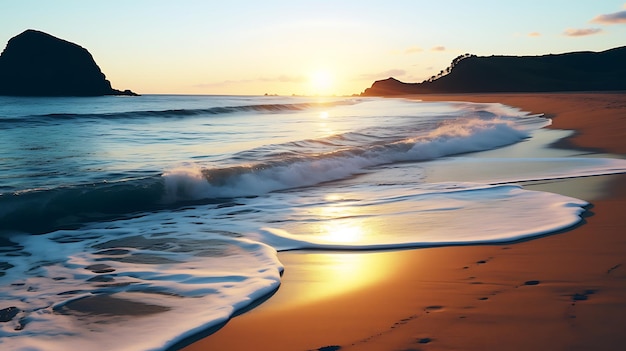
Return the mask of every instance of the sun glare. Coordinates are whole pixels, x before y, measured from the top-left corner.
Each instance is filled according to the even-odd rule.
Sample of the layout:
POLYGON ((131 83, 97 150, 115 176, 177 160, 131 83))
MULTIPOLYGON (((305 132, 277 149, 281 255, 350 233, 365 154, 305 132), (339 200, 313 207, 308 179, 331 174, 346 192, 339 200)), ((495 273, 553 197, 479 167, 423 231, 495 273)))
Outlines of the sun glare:
POLYGON ((334 81, 332 74, 326 70, 319 70, 314 72, 310 75, 310 79, 311 93, 314 95, 331 95, 334 81))

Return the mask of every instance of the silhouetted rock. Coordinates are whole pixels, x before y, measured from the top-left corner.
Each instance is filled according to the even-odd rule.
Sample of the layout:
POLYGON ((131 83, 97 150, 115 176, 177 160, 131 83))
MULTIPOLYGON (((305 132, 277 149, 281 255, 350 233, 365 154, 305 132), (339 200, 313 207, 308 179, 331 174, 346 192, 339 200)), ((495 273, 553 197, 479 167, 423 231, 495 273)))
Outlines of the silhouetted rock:
POLYGON ((377 81, 361 94, 365 96, 384 96, 408 94, 450 93, 533 92, 578 91, 613 91, 626 90, 626 46, 599 52, 576 52, 554 55, 532 56, 499 56, 479 57, 467 54, 457 58, 449 68, 421 83, 404 83, 393 78, 377 81))
POLYGON ((414 83, 405 83, 398 80, 392 77, 388 78, 383 80, 375 81, 371 88, 367 88, 362 95, 369 96, 384 96, 404 94, 412 94, 415 87, 418 85, 414 83))
POLYGON ((90 96, 113 95, 138 95, 129 90, 122 91, 111 88, 110 83, 95 62, 91 54, 83 47, 36 30, 28 30, 10 39, 0 57, 0 95, 27 96, 90 96))

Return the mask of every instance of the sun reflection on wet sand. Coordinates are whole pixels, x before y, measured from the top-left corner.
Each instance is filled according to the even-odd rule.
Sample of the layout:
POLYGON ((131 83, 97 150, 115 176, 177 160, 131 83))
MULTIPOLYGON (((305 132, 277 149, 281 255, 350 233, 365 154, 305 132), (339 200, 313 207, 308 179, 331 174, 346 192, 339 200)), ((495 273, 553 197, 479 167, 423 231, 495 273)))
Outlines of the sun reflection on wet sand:
MULTIPOLYGON (((388 252, 378 251, 297 251, 279 252, 279 258, 285 266, 284 279, 290 282, 280 287, 280 293, 290 297, 289 301, 282 301, 276 308, 290 307, 294 304, 304 304, 361 289, 380 282, 402 262, 388 252)), ((344 194, 332 194, 325 197, 326 203, 318 206, 308 207, 299 214, 309 219, 292 226, 285 226, 295 235, 312 235, 326 242, 346 244, 363 242, 383 228, 373 222, 368 209, 355 205, 355 201, 348 199, 352 196, 344 194)))
MULTIPOLYGON (((289 296, 289 300, 283 299, 273 307, 278 308, 290 308, 294 305, 306 304, 335 296, 352 292, 356 290, 366 288, 371 285, 380 283, 404 262, 390 252, 283 252, 279 253, 279 258, 285 266, 284 280, 288 280, 290 284, 283 284, 280 289, 280 295, 289 296)), ((272 303, 272 298, 267 303, 272 303)))

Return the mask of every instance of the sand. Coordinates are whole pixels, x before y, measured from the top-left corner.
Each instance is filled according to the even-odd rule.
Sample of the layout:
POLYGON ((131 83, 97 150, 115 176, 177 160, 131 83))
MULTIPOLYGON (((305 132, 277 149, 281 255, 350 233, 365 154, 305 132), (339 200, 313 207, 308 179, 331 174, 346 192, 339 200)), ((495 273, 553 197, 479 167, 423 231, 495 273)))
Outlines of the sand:
MULTIPOLYGON (((622 350, 626 344, 626 218, 626 175, 601 177, 601 187, 591 178, 554 182, 542 185, 543 189, 567 193, 581 187, 593 188, 593 194, 584 199, 592 203, 583 224, 573 229, 529 241, 511 244, 432 248, 387 252, 334 254, 293 252, 279 253, 286 269, 281 287, 276 294, 260 306, 230 320, 224 327, 213 334, 188 346, 185 350, 518 350, 622 350), (342 267, 362 267, 360 270, 342 272, 342 267)), ((553 128, 577 130, 575 135, 559 145, 612 153, 622 158, 626 153, 626 94, 565 93, 561 94, 540 94, 430 95, 417 97, 425 100, 499 102, 533 112, 549 114, 553 119, 553 128)))

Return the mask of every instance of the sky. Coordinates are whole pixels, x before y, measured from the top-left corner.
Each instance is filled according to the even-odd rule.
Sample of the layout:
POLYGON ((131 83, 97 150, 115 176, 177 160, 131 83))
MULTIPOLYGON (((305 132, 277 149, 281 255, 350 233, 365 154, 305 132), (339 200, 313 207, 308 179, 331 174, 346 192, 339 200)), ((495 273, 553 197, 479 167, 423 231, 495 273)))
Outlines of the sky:
POLYGON ((93 1, 75 0, 0 0, 0 45, 3 49, 9 39, 28 29, 37 29, 86 48, 116 89, 130 89, 141 94, 318 95, 357 95, 377 80, 392 76, 404 82, 420 82, 446 68, 455 57, 467 53, 483 56, 498 55, 539 55, 578 51, 600 51, 626 45, 626 2, 622 0, 430 0, 287 1, 269 0, 262 1, 122 0, 93 1))

